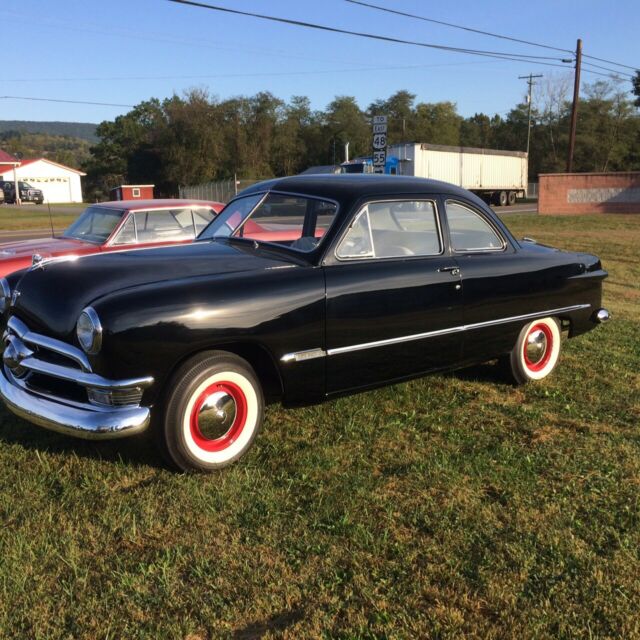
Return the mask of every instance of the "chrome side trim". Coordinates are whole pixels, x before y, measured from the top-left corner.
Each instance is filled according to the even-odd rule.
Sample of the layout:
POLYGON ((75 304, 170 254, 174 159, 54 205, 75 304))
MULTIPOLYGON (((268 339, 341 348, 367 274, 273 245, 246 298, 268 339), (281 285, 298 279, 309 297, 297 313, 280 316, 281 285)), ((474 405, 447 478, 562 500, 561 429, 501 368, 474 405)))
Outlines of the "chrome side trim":
POLYGON ((16 317, 12 315, 7 324, 7 329, 19 337, 23 342, 50 350, 61 355, 65 356, 74 361, 81 367, 82 371, 90 373, 92 370, 90 363, 86 354, 78 348, 53 338, 39 334, 31 332, 27 326, 20 320, 16 317))
POLYGON ((39 426, 68 435, 89 439, 112 439, 130 436, 144 431, 150 423, 150 410, 146 407, 121 408, 108 411, 97 411, 89 405, 80 407, 68 405, 41 397, 14 385, 3 370, 0 374, 0 396, 7 406, 14 414, 39 426))
POLYGON ((327 350, 326 354, 330 356, 377 347, 385 346, 418 340, 471 330, 526 320, 530 320, 556 314, 588 308, 592 305, 588 304, 580 304, 516 316, 465 325, 456 326, 444 329, 377 341, 336 348, 327 350))
POLYGON ((283 355, 280 359, 283 363, 298 362, 317 358, 326 356, 327 354, 323 349, 319 348, 313 348, 315 349, 303 350, 305 351, 294 352, 283 355))

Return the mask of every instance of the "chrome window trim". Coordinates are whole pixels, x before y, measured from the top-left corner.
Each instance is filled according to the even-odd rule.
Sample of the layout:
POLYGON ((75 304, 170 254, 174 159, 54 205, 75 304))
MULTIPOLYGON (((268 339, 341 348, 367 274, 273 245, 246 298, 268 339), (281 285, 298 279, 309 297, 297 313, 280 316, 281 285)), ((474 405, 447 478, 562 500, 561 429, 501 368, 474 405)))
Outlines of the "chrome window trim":
POLYGON ((113 233, 110 239, 108 239, 104 246, 117 246, 119 247, 134 246, 138 244, 137 224, 133 212, 127 211, 120 224, 113 233), (120 235, 130 218, 133 220, 135 241, 132 243, 117 242, 119 234, 120 235))
POLYGON ((332 356, 372 348, 397 344, 450 334, 457 333, 504 324, 536 319, 556 314, 590 308, 591 304, 580 304, 536 312, 492 320, 456 326, 443 329, 365 343, 330 349, 324 351, 318 348, 285 354, 280 359, 283 363, 296 362, 326 356, 332 356))
POLYGON ((354 216, 351 222, 340 236, 336 242, 333 254, 336 260, 344 263, 360 261, 375 260, 383 261, 388 260, 409 260, 442 256, 445 252, 444 240, 440 218, 437 199, 433 198, 427 198, 407 197, 405 198, 391 198, 367 201, 361 207, 354 216), (439 253, 427 254, 420 254, 405 256, 379 257, 375 256, 375 245, 373 241, 370 220, 369 221, 369 231, 372 248, 374 252, 373 256, 366 256, 346 258, 338 256, 338 249, 348 233, 359 217, 367 209, 370 204, 386 203, 391 202, 397 203, 406 202, 430 202, 433 206, 433 211, 437 229, 440 248, 439 253))
POLYGON ((451 242, 451 250, 453 254, 476 253, 482 253, 491 252, 496 253, 506 251, 508 244, 502 233, 492 221, 479 211, 476 210, 466 203, 453 198, 449 198, 445 200, 445 215, 447 219, 447 225, 449 229, 449 234, 451 242), (454 249, 447 210, 447 205, 449 202, 456 204, 467 210, 487 224, 496 235, 503 245, 499 248, 476 248, 454 249))
MULTIPOLYGON (((193 208, 189 206, 173 206, 171 207, 162 207, 154 208, 129 210, 125 219, 114 233, 112 239, 108 241, 108 246, 121 247, 143 246, 148 244, 169 243, 174 243, 178 244, 185 241, 194 241, 197 236, 196 233, 195 222, 193 212, 193 208), (149 214, 164 211, 173 211, 180 210, 189 211, 192 222, 191 226, 193 234, 190 238, 160 240, 158 239, 140 242, 138 238, 138 231, 136 214, 143 213, 149 214), (121 243, 117 242, 117 237, 125 226, 130 216, 133 220, 134 225, 135 243, 121 243)), ((196 208, 214 211, 211 207, 202 206, 196 208)), ((215 214, 214 217, 210 222, 215 218, 215 214)))
MULTIPOLYGON (((247 215, 241 226, 234 230, 233 234, 226 237, 242 237, 234 235, 251 217, 259 206, 260 206, 270 194, 303 198, 310 200, 314 200, 331 203, 335 205, 336 209, 332 223, 327 231, 331 228, 339 216, 340 208, 339 202, 331 198, 305 194, 304 193, 273 190, 268 190, 263 192, 258 191, 240 196, 230 201, 225 205, 225 209, 235 201, 242 198, 263 194, 259 201, 247 215)), ((309 255, 317 250, 321 247, 327 235, 325 232, 317 246, 312 251, 305 251, 282 244, 260 240, 260 244, 287 249, 303 255, 309 255)), ((202 240, 205 241, 213 241, 216 237, 211 237, 202 240)), ((219 214, 210 222, 213 223, 219 214)), ((205 227, 200 235, 207 229, 205 227)))
POLYGON ((89 204, 76 218, 71 224, 74 224, 77 219, 90 208, 97 208, 107 212, 116 212, 121 214, 121 219, 109 236, 102 242, 89 240, 82 238, 78 238, 74 236, 65 236, 66 229, 59 237, 85 242, 99 246, 109 246, 112 240, 119 231, 122 226, 123 222, 127 217, 129 212, 126 208, 106 207, 100 205, 100 202, 95 204, 89 204))

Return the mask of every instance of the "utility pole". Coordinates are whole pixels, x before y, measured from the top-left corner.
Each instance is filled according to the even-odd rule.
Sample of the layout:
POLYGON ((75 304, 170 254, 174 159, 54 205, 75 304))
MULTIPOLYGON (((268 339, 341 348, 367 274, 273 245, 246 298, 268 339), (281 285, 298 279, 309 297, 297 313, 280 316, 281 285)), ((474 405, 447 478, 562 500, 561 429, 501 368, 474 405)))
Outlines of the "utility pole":
POLYGON ((569 140, 569 146, 566 170, 567 174, 573 172, 573 160, 575 145, 577 115, 580 87, 580 78, 582 54, 582 40, 578 38, 576 49, 575 66, 574 89, 569 140))
POLYGON ((531 123, 532 105, 532 88, 535 83, 533 80, 535 78, 540 78, 544 76, 541 74, 535 75, 530 73, 528 76, 519 76, 518 79, 527 79, 528 89, 528 119, 527 140, 526 151, 528 157, 530 146, 531 123))

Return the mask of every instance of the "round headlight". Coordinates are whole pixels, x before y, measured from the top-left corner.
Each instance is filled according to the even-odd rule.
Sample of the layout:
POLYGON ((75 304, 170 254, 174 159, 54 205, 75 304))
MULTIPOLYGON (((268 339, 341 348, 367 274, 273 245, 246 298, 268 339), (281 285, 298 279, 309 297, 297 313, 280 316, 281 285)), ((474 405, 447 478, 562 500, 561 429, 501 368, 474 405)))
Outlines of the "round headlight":
POLYGON ((8 281, 4 278, 0 278, 0 313, 3 313, 7 311, 11 303, 11 290, 8 281))
POLYGON ((76 327, 76 333, 80 344, 84 351, 89 354, 97 354, 100 350, 102 342, 102 327, 96 311, 92 307, 88 307, 83 310, 78 319, 76 327))

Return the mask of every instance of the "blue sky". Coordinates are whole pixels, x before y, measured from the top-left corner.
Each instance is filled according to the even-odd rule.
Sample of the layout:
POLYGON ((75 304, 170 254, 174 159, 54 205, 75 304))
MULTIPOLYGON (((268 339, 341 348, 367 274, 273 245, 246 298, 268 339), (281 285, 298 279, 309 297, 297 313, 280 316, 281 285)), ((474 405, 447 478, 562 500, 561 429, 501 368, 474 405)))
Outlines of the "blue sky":
MULTIPOLYGON (((355 95, 361 106, 405 88, 424 101, 453 100, 464 117, 476 112, 505 113, 524 95, 525 83, 517 77, 531 72, 562 76, 564 70, 528 62, 510 62, 349 37, 179 5, 162 0, 56 0, 1 0, 0 13, 3 61, 0 95, 27 96, 116 103, 130 106, 150 97, 163 98, 193 87, 206 88, 219 99, 266 90, 286 100, 293 95, 308 95, 314 108, 323 108, 337 95, 355 95)), ((459 0, 455 2, 428 3, 420 0, 370 0, 376 4, 568 49, 575 48, 576 37, 583 37, 585 53, 631 65, 640 64, 637 27, 640 22, 640 2, 632 0, 601 1, 543 0, 532 2, 459 0)), ((212 4, 413 40, 427 41, 451 46, 554 56, 553 52, 366 9, 340 0, 270 0, 212 0, 212 4)), ((0 119, 49 120, 98 122, 128 111, 126 107, 75 105, 0 99, 0 119)), ((599 77, 585 72, 584 81, 594 81, 599 77)))

